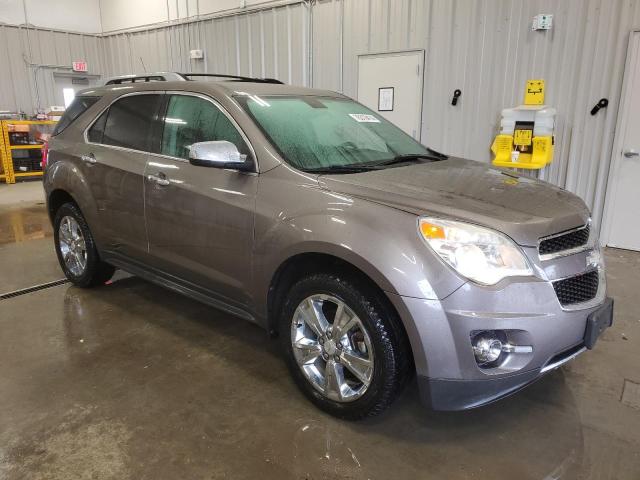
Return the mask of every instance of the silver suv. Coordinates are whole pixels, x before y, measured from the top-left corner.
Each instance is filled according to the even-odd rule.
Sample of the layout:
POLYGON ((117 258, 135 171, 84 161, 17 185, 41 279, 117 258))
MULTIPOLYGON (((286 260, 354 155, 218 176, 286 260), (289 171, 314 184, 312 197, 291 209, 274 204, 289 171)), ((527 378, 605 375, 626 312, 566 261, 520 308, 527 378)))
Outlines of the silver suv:
POLYGON ((588 208, 579 198, 563 189, 469 160, 448 157, 423 146, 375 112, 342 95, 333 92, 288 86, 269 80, 218 78, 214 81, 155 81, 116 83, 80 93, 59 124, 50 144, 44 184, 60 265, 73 284, 84 287, 102 284, 111 277, 116 267, 260 325, 279 338, 295 382, 317 407, 348 420, 374 415, 386 408, 415 371, 422 400, 436 410, 470 409, 511 394, 594 345, 599 334, 612 323, 612 301, 606 297, 604 266, 588 208))

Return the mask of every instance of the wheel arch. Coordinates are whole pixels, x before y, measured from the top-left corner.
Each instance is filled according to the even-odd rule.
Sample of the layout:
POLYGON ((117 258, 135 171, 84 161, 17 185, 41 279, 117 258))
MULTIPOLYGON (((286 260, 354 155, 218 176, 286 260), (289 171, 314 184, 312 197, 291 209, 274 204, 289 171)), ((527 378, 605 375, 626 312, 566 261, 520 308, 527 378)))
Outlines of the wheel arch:
POLYGON ((288 290, 296 281, 311 273, 333 273, 344 276, 358 283, 371 292, 377 295, 391 315, 391 320, 403 342, 410 351, 410 356, 414 357, 408 335, 401 316, 385 292, 385 288, 381 287, 369 274, 350 261, 332 254, 319 252, 305 252, 291 256, 281 263, 272 277, 269 287, 267 299, 267 322, 269 333, 274 336, 278 334, 278 313, 281 309, 288 290))
POLYGON ((322 248, 309 248, 304 250, 290 252, 288 256, 281 259, 278 267, 274 269, 268 284, 266 304, 269 331, 272 332, 273 322, 277 323, 273 314, 281 299, 282 294, 286 292, 286 288, 291 285, 305 274, 326 272, 331 273, 347 273, 364 280, 371 286, 375 286, 380 292, 389 291, 394 291, 390 283, 377 270, 373 270, 366 265, 362 266, 362 259, 348 259, 334 251, 328 251, 322 248))
POLYGON ((71 202, 75 204, 81 210, 78 203, 72 195, 66 190, 61 188, 57 188, 50 192, 47 203, 47 207, 49 216, 51 221, 53 222, 57 211, 63 204, 71 202))

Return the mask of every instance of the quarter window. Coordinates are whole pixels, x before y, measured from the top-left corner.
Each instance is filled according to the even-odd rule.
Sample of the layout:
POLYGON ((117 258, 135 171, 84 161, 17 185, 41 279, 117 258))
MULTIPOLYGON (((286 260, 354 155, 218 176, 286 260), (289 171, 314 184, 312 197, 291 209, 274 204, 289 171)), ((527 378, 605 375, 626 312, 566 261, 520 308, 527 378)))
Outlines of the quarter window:
POLYGON ((108 115, 108 109, 97 119, 91 127, 88 132, 88 141, 95 143, 103 143, 103 135, 107 117, 108 115))
POLYGON ((144 94, 128 96, 116 101, 109 109, 104 128, 102 143, 109 145, 124 147, 142 151, 150 151, 151 132, 153 121, 156 116, 161 95, 155 94, 144 94))
POLYGON ((59 122, 57 123, 53 133, 54 136, 60 133, 78 118, 83 113, 100 99, 100 97, 90 97, 80 96, 75 98, 67 108, 59 122))
POLYGON ((212 103, 202 98, 184 95, 174 95, 170 97, 164 121, 161 154, 180 158, 188 159, 190 146, 196 142, 225 140, 235 144, 241 154, 249 155, 249 150, 241 135, 229 119, 212 103))

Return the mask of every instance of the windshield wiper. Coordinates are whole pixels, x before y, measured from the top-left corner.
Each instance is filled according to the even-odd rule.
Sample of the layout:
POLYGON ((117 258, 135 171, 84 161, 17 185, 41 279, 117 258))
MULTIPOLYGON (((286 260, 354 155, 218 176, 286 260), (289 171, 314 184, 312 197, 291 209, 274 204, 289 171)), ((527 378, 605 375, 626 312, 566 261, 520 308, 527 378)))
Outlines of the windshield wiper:
POLYGON ((428 147, 427 146, 428 154, 408 154, 398 155, 390 159, 379 162, 344 165, 333 165, 322 167, 304 169, 305 172, 314 173, 354 173, 367 171, 378 170, 382 167, 395 164, 412 162, 421 160, 440 161, 447 159, 449 157, 428 147))
POLYGON ((440 161, 448 157, 444 157, 434 155, 424 154, 405 154, 403 155, 398 155, 391 159, 384 161, 375 163, 375 166, 386 166, 400 163, 404 163, 423 160, 440 161))
POLYGON ((375 170, 379 169, 377 165, 362 165, 355 164, 351 165, 332 165, 323 167, 311 168, 304 169, 305 172, 314 173, 354 173, 375 170))
POLYGON ((432 149, 430 147, 426 147, 427 151, 433 155, 440 158, 441 160, 445 160, 448 159, 448 156, 442 153, 432 149))

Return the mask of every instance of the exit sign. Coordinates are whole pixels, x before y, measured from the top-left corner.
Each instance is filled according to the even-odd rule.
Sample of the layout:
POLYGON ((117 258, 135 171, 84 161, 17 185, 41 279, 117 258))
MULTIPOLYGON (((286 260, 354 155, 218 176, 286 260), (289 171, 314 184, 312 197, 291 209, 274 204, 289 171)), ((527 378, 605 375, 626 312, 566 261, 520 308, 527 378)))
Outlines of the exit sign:
POLYGON ((87 72, 88 69, 87 64, 85 61, 76 61, 72 62, 72 70, 78 72, 87 72))

